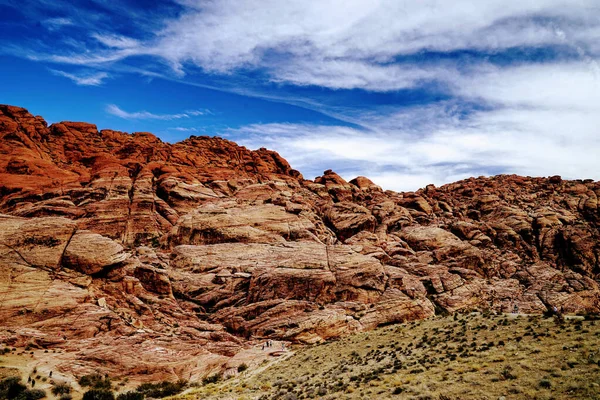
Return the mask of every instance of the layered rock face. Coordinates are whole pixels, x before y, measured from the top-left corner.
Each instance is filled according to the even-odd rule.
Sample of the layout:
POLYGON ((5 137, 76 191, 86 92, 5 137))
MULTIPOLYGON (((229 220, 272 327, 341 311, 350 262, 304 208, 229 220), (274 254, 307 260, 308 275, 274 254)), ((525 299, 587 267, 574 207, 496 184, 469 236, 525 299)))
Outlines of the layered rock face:
POLYGON ((510 176, 470 179, 438 188, 430 186, 411 194, 385 191, 363 176, 348 182, 330 170, 313 181, 306 180, 276 153, 264 149, 252 151, 220 138, 193 137, 177 144, 164 143, 149 133, 124 134, 83 123, 65 122, 50 125, 19 107, 0 106, 0 322, 0 340, 11 345, 30 344, 62 351, 55 357, 58 370, 78 374, 95 369, 153 379, 174 378, 196 379, 212 371, 234 369, 240 362, 259 363, 267 356, 252 346, 266 339, 311 343, 387 324, 428 317, 438 313, 487 309, 539 313, 556 306, 567 312, 600 312, 600 256, 598 199, 600 182, 510 176))

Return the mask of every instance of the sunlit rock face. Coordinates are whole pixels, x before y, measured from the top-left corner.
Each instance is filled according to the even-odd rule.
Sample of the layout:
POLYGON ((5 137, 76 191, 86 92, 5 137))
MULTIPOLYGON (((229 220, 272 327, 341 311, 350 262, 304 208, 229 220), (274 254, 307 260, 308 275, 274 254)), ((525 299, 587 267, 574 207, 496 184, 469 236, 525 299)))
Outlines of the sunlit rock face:
POLYGON ((63 350, 53 361, 59 371, 76 374, 98 370, 151 380, 169 378, 195 379, 241 362, 258 364, 267 356, 252 347, 267 339, 312 343, 383 325, 428 317, 438 313, 483 310, 509 311, 516 305, 524 313, 540 313, 555 306, 567 312, 600 312, 600 255, 598 199, 599 182, 511 176, 470 179, 438 188, 431 185, 412 194, 385 191, 363 176, 348 182, 330 170, 313 181, 306 180, 275 152, 263 149, 252 151, 220 138, 192 137, 177 144, 165 144, 151 134, 98 130, 92 124, 67 122, 50 125, 21 108, 0 105, 0 341, 16 346, 25 344, 63 350))

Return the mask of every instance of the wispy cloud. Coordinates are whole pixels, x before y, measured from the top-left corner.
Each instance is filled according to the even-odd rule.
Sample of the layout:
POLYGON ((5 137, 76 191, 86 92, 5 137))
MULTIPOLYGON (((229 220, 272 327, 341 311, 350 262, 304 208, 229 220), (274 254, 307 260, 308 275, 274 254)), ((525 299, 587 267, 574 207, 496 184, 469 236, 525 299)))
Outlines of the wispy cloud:
POLYGON ((430 183, 441 184, 472 176, 512 173, 536 176, 560 174, 568 178, 600 178, 600 138, 597 133, 600 117, 597 106, 600 102, 600 82, 585 63, 571 63, 494 69, 461 81, 454 100, 422 107, 398 108, 396 113, 378 114, 366 113, 358 117, 365 129, 305 124, 256 124, 229 131, 230 136, 251 148, 266 146, 276 149, 294 165, 309 177, 317 176, 334 164, 343 177, 350 179, 358 175, 366 175, 385 188, 400 190, 414 190, 430 183), (462 116, 463 109, 469 101, 476 101, 489 106, 462 116))
POLYGON ((104 83, 104 80, 110 77, 109 73, 103 72, 90 72, 70 73, 63 71, 52 69, 50 69, 50 72, 57 76, 61 76, 67 78, 71 80, 76 84, 82 86, 98 86, 104 83))
POLYGON ((271 80, 299 85, 315 85, 337 89, 359 88, 377 91, 386 91, 415 86, 425 80, 452 80, 453 76, 447 73, 448 65, 424 65, 418 55, 427 52, 446 53, 459 50, 494 52, 504 49, 562 45, 598 56, 597 38, 600 25, 597 0, 492 0, 475 3, 469 0, 457 0, 452 2, 396 0, 381 0, 368 4, 361 0, 294 0, 282 2, 275 0, 221 0, 208 2, 189 1, 179 2, 184 8, 179 17, 165 20, 163 29, 158 30, 155 36, 142 40, 109 33, 91 33, 92 37, 104 47, 89 53, 60 53, 36 56, 58 62, 78 64, 93 63, 110 63, 136 56, 155 57, 171 67, 176 74, 183 75, 188 64, 210 72, 229 73, 239 68, 266 69, 271 80), (400 64, 394 63, 398 56, 416 56, 411 62, 400 64))
POLYGON ((183 132, 197 132, 198 130, 197 128, 189 127, 172 127, 167 129, 172 130, 183 132))
POLYGON ((59 17, 55 18, 50 18, 43 21, 42 20, 42 24, 49 30, 52 31, 60 29, 63 27, 67 26, 74 25, 73 21, 69 18, 59 17))
MULTIPOLYGON (((114 104, 110 104, 106 106, 106 111, 110 114, 116 116, 120 118, 132 120, 138 119, 139 120, 174 120, 188 118, 195 116, 203 115, 204 112, 200 111, 186 111, 185 113, 167 114, 157 114, 146 111, 128 112, 122 109, 114 104)), ((186 128, 180 128, 177 130, 182 130, 186 128)))
POLYGON ((128 49, 135 48, 140 46, 140 41, 120 35, 109 34, 105 34, 93 33, 91 36, 99 42, 106 46, 110 48, 123 49, 128 49))
MULTIPOLYGON (((348 178, 365 174, 386 188, 413 189, 431 183, 439 184, 467 176, 506 173, 600 178, 599 144, 600 64, 600 7, 597 0, 518 0, 456 1, 365 0, 178 0, 179 9, 167 18, 157 17, 151 33, 129 37, 113 32, 109 26, 88 30, 75 45, 56 50, 49 46, 40 51, 22 52, 32 59, 60 63, 100 67, 108 71, 127 70, 149 76, 283 102, 314 110, 354 126, 328 126, 305 123, 255 123, 225 132, 248 147, 270 147, 281 152, 292 164, 308 176, 320 174, 324 169, 335 168, 348 178)), ((111 103, 105 111, 120 118, 142 120, 179 120, 211 114, 209 110, 187 110, 172 114, 143 111, 128 112, 111 103)), ((94 84, 94 78, 54 71, 81 84, 94 84)), ((194 129, 185 127, 170 128, 184 132, 194 129)))

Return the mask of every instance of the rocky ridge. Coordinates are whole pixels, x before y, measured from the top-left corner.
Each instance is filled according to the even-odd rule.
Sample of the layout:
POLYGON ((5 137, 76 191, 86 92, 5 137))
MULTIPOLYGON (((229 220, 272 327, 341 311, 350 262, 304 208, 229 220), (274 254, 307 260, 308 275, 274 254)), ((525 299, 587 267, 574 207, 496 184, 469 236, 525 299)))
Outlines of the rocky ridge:
POLYGON ((523 313, 539 313, 556 306, 567 312, 600 312, 600 244, 598 237, 600 183, 590 180, 566 181, 557 176, 548 178, 509 176, 473 178, 436 188, 432 185, 413 193, 385 191, 363 176, 347 182, 331 170, 313 180, 306 180, 276 153, 265 149, 251 151, 225 139, 195 136, 176 144, 165 143, 149 133, 127 134, 77 122, 50 124, 19 107, 0 105, 0 341, 12 346, 26 345, 57 350, 54 367, 64 373, 81 374, 95 369, 149 379, 175 378, 196 379, 215 371, 235 371, 239 363, 258 364, 269 355, 255 346, 266 339, 308 344, 388 324, 472 309, 511 310, 516 304, 523 313))

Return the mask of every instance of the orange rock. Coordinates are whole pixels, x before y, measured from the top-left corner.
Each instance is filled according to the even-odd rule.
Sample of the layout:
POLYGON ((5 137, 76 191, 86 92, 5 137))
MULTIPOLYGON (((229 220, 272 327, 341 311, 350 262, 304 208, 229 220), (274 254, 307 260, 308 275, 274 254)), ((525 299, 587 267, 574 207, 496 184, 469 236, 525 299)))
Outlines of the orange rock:
POLYGON ((262 148, 254 152, 227 140, 203 136, 168 145, 146 131, 130 134, 109 130, 98 131, 94 124, 63 122, 51 125, 18 107, 0 105, 0 322, 0 341, 13 345, 45 346, 63 350, 55 369, 77 375, 98 370, 143 380, 196 379, 218 370, 231 371, 241 362, 258 365, 266 356, 252 346, 266 338, 312 343, 387 324, 430 317, 438 310, 453 312, 487 309, 509 311, 516 303, 523 312, 540 313, 556 305, 569 312, 600 312, 599 183, 590 180, 568 181, 559 177, 537 178, 501 175, 489 178, 472 178, 440 187, 429 186, 412 194, 384 191, 364 176, 347 182, 330 169, 314 181, 306 180, 276 153, 262 148))

